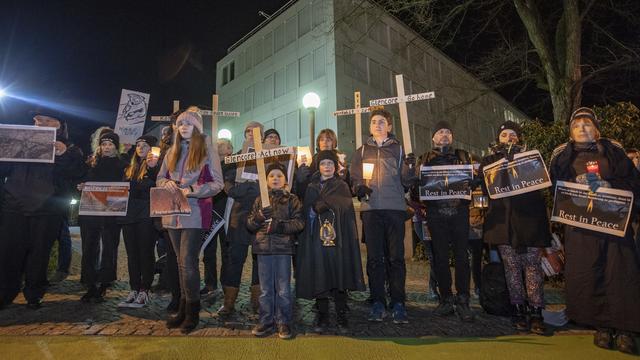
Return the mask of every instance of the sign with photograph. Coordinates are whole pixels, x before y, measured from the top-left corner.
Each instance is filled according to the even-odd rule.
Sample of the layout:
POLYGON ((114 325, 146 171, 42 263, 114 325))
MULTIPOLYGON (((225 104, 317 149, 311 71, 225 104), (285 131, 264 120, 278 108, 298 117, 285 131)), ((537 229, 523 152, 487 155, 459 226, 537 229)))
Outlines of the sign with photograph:
POLYGON ((0 124, 0 161, 54 163, 55 156, 56 129, 48 127, 13 125, 6 125, 0 124))
POLYGON ((83 187, 79 207, 79 215, 106 216, 125 216, 127 212, 130 184, 127 182, 86 182, 83 187))
POLYGON ((122 89, 118 112, 114 132, 119 135, 121 144, 135 144, 136 139, 143 135, 144 127, 150 96, 151 95, 131 90, 122 89))
POLYGON ((467 200, 472 200, 472 191, 470 184, 473 177, 473 165, 442 165, 438 166, 420 166, 420 185, 419 192, 420 200, 462 199, 467 200))
POLYGON ((187 215, 191 214, 191 208, 185 195, 180 191, 174 191, 164 188, 155 187, 150 189, 150 217, 159 217, 169 215, 187 215))
POLYGON ((633 193, 629 191, 600 187, 595 193, 590 191, 589 186, 570 182, 557 181, 556 186, 553 210, 551 220, 573 226, 616 236, 623 237, 626 231, 633 206, 633 193))
POLYGON ((504 158, 489 165, 485 166, 483 170, 486 187, 491 199, 496 199, 508 197, 526 193, 546 188, 551 186, 551 182, 545 165, 541 155, 537 150, 529 151, 515 154, 513 161, 509 161, 504 158))

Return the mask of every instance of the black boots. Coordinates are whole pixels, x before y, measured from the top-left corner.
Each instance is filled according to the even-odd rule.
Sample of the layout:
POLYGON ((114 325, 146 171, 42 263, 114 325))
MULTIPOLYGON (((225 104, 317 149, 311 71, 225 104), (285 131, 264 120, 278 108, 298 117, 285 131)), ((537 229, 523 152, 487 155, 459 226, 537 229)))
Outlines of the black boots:
POLYGON ((456 295, 456 302, 455 311, 463 322, 474 322, 474 316, 469 306, 469 295, 456 295))
POLYGON ((539 335, 544 335, 546 331, 546 326, 545 326, 542 314, 542 308, 534 307, 530 307, 530 329, 532 333, 539 335))
POLYGON ((529 331, 529 326, 527 322, 527 308, 525 304, 514 304, 515 312, 512 317, 512 321, 514 328, 518 331, 524 332, 529 331))
POLYGON ((180 327, 180 325, 184 322, 186 315, 186 299, 180 299, 180 300, 177 313, 169 318, 166 323, 167 328, 175 328, 180 327))
POLYGON ((319 334, 325 333, 330 325, 329 306, 329 298, 319 298, 315 301, 318 306, 318 311, 315 318, 313 332, 319 334))
POLYGON ((167 306, 166 311, 171 314, 175 314, 178 310, 179 305, 181 300, 181 295, 179 289, 176 293, 176 291, 172 291, 172 296, 171 300, 167 306))
POLYGON ((634 340, 633 334, 622 331, 616 331, 613 329, 599 328, 594 335, 594 344, 599 347, 610 350, 616 349, 621 352, 638 355, 638 350, 634 340))
POLYGON ((439 304, 434 311, 435 314, 439 316, 445 316, 453 314, 455 310, 454 307, 453 302, 454 304, 454 299, 452 295, 449 295, 449 296, 441 298, 439 304))
POLYGON ((199 322, 200 302, 201 301, 197 300, 199 301, 186 303, 185 319, 180 326, 180 329, 183 334, 187 334, 194 330, 197 326, 199 322))
POLYGON ((618 351, 625 353, 637 355, 638 351, 637 347, 635 343, 633 335, 631 333, 623 332, 619 331, 616 335, 615 340, 615 345, 618 351))

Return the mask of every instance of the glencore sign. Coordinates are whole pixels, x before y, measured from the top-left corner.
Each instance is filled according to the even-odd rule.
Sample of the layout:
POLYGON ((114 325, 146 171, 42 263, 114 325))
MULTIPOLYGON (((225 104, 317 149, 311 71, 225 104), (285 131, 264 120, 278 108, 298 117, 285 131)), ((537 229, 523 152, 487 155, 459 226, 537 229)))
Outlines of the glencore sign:
POLYGON ((233 155, 225 157, 225 164, 235 163, 249 161, 283 155, 287 155, 294 154, 294 147, 278 147, 280 148, 269 149, 265 149, 261 151, 257 152, 250 152, 233 155))
POLYGON ((426 100, 435 98, 435 92, 426 92, 424 93, 406 95, 402 97, 397 97, 378 99, 369 101, 370 106, 388 105, 395 104, 405 102, 411 102, 415 101, 426 100))

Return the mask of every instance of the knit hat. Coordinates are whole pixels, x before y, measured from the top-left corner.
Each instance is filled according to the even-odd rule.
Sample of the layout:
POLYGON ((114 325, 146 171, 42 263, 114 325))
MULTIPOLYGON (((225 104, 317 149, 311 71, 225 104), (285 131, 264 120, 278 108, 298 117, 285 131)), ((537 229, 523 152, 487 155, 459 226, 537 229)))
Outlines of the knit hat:
POLYGON ((595 113, 591 108, 587 107, 580 107, 573 112, 571 116, 568 124, 570 128, 573 121, 574 121, 579 118, 587 118, 591 120, 591 121, 598 130, 600 129, 600 121, 595 113))
POLYGON ((436 123, 433 129, 432 138, 439 130, 443 129, 447 129, 453 132, 452 129, 451 125, 446 121, 443 120, 436 123))
POLYGON ((259 127, 260 129, 261 135, 263 135, 262 138, 264 138, 264 127, 261 123, 254 121, 250 121, 252 122, 247 123, 246 127, 245 125, 244 134, 250 128, 259 127))
POLYGON ((338 157, 335 151, 331 150, 324 150, 317 153, 317 159, 318 169, 322 160, 330 160, 334 162, 335 169, 337 172, 338 168, 338 157))
POLYGON ((101 135, 100 137, 100 141, 99 143, 101 144, 106 141, 106 142, 110 142, 114 144, 117 150, 120 146, 119 141, 119 136, 115 132, 109 131, 111 132, 106 132, 101 135))
POLYGON ((157 142, 158 142, 157 138, 151 135, 144 135, 135 140, 136 145, 140 142, 144 142, 151 147, 156 146, 157 142))
POLYGON ((201 116, 198 112, 192 111, 183 111, 177 118, 176 123, 183 122, 187 122, 189 123, 199 130, 200 133, 203 134, 203 121, 201 116))
POLYGON ((286 180, 288 181, 287 176, 287 171, 286 167, 279 162, 276 161, 268 165, 267 169, 266 170, 266 176, 268 176, 271 171, 275 170, 279 170, 283 173, 286 180))
POLYGON ((280 142, 281 142, 281 138, 280 135, 276 129, 270 128, 272 129, 269 129, 264 132, 263 141, 264 142, 267 137, 271 134, 273 134, 277 135, 280 142))
POLYGON ((516 123, 512 121, 508 120, 501 124, 499 128, 498 127, 497 137, 499 137, 503 130, 511 130, 515 132, 519 140, 520 138, 521 140, 521 127, 516 123))

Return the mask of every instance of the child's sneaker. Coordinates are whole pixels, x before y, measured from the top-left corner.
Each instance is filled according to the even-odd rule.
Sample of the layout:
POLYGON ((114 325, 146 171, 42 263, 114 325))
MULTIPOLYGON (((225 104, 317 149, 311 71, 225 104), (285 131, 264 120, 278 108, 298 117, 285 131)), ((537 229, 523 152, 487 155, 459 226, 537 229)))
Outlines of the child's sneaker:
POLYGON ((150 301, 150 297, 147 290, 141 290, 138 294, 135 300, 130 306, 130 307, 137 308, 141 308, 147 305, 150 301))
POLYGON ((131 305, 136 299, 138 295, 138 292, 134 290, 131 290, 128 295, 127 298, 118 304, 118 307, 130 307, 131 305))
POLYGON ((252 334, 258 337, 265 336, 272 332, 273 330, 273 326, 272 324, 266 325, 261 324, 257 324, 252 330, 252 334))
POLYGON ((281 339, 288 339, 292 338, 292 334, 291 330, 289 326, 285 324, 279 324, 278 327, 278 337, 281 339))

